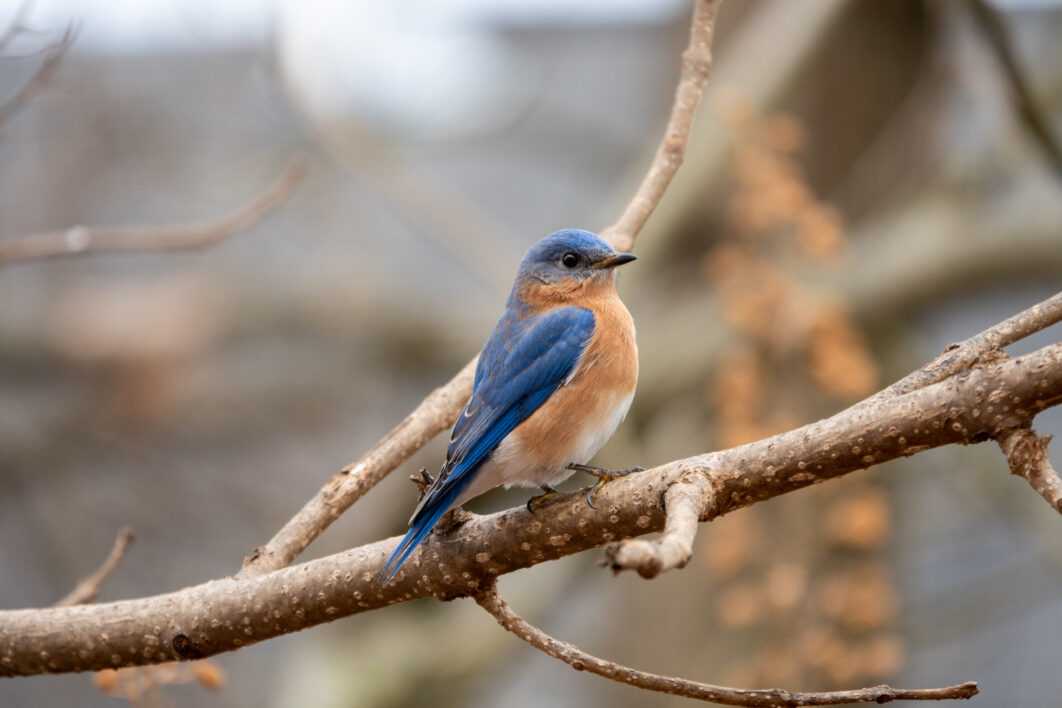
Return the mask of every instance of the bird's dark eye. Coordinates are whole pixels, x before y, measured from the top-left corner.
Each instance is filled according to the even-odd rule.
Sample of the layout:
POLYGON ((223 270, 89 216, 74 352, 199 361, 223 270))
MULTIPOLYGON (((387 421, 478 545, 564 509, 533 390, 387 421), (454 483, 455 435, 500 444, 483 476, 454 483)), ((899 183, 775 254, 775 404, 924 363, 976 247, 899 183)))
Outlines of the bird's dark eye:
POLYGON ((577 254, 573 252, 567 252, 562 256, 561 261, 564 266, 568 268, 574 268, 579 262, 579 258, 577 254))

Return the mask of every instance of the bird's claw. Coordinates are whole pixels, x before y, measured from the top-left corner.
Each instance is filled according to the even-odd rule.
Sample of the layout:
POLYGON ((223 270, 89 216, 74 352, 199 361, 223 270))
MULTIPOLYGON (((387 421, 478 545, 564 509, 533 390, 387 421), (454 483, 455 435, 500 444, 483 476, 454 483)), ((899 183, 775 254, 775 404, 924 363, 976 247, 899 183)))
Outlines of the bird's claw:
POLYGON ((556 490, 548 486, 542 486, 543 493, 532 497, 527 501, 526 506, 527 510, 532 514, 534 514, 536 509, 546 502, 560 495, 556 490))
POLYGON ((615 471, 587 465, 573 463, 568 465, 568 469, 585 472, 599 479, 587 492, 586 497, 587 504, 592 508, 596 510, 593 500, 602 487, 608 482, 616 478, 624 476, 631 473, 644 471, 644 468, 636 466, 623 470, 615 471))

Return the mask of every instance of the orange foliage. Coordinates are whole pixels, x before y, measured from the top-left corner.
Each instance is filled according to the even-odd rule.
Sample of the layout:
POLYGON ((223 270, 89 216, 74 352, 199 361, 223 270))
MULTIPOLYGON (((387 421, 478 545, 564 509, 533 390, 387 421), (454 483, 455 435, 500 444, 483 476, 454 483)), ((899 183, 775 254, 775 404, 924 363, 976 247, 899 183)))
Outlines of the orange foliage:
POLYGON ((96 688, 107 695, 128 701, 135 706, 146 702, 150 705, 157 705, 158 690, 161 686, 182 684, 194 681, 211 690, 217 690, 224 686, 226 679, 224 671, 216 664, 207 660, 187 663, 168 662, 157 665, 104 670, 94 673, 93 681, 96 688))

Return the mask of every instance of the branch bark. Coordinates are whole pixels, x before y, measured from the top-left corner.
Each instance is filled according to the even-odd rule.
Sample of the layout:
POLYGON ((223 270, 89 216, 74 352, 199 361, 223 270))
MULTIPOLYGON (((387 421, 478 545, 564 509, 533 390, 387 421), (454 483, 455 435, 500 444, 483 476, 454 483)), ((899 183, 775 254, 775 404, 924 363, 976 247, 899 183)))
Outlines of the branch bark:
POLYGON ((942 688, 920 689, 898 689, 883 685, 859 689, 828 692, 793 692, 783 689, 740 689, 691 681, 681 678, 664 676, 641 671, 596 657, 581 650, 574 645, 552 637, 517 615, 498 593, 493 583, 475 597, 476 602, 504 628, 537 649, 568 664, 578 671, 585 670, 615 681, 648 690, 691 698, 723 705, 771 708, 788 707, 837 705, 855 703, 884 703, 896 700, 935 700, 968 699, 978 693, 977 683, 973 682, 942 688))
POLYGON ((999 445, 1007 458, 1010 469, 1013 474, 1023 477, 1037 493, 1041 495, 1053 509, 1062 513, 1062 481, 1050 461, 1048 454, 1048 445, 1053 436, 1039 436, 1029 426, 1025 425, 1008 431, 998 437, 999 445))
POLYGON ((288 164, 278 178, 262 192, 243 205, 220 217, 210 220, 170 226, 98 227, 77 226, 64 230, 46 232, 19 237, 0 243, 0 267, 22 261, 80 254, 87 252, 167 250, 204 248, 216 244, 255 223, 284 202, 306 175, 305 160, 295 159, 288 164))
POLYGON ((596 511, 577 492, 530 515, 523 507, 471 519, 449 533, 432 535, 386 588, 375 581, 397 537, 257 577, 223 579, 155 597, 84 606, 0 612, 0 676, 95 670, 209 656, 346 616, 428 596, 447 599, 481 592, 495 577, 619 540, 661 530, 666 522, 659 495, 684 474, 705 474, 710 484, 702 521, 869 466, 947 444, 972 444, 1026 425, 1038 412, 1062 402, 1062 342, 1021 357, 990 359, 961 374, 913 392, 843 411, 830 418, 755 443, 676 461, 613 481, 599 491, 596 511))
POLYGON ((664 531, 661 537, 653 541, 638 539, 625 539, 606 548, 606 555, 613 570, 636 570, 643 578, 652 578, 667 570, 684 568, 692 556, 692 548, 699 521, 705 513, 712 498, 708 475, 698 471, 686 473, 669 486, 663 496, 666 519, 664 531))

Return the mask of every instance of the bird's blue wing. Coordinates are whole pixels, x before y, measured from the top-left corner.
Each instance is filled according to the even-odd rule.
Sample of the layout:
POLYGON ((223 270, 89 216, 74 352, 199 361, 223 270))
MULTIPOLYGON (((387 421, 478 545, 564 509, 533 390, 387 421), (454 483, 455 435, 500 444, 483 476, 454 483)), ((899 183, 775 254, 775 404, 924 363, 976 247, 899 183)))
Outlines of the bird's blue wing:
POLYGON ((445 465, 413 514, 409 530, 386 564, 383 573, 388 581, 466 487, 473 474, 508 434, 548 399, 572 374, 593 333, 594 317, 590 311, 575 307, 564 307, 521 321, 504 318, 495 329, 483 350, 477 370, 472 396, 454 427, 445 465))

